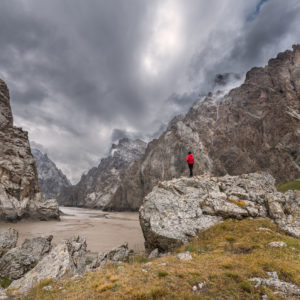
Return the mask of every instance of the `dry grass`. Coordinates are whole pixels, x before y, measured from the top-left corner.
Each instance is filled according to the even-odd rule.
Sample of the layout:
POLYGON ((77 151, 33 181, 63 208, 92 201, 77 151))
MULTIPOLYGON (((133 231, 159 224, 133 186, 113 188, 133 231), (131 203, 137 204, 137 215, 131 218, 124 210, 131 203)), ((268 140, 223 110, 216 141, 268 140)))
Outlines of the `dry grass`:
POLYGON ((296 190, 300 191, 300 179, 296 180, 290 182, 284 183, 278 186, 280 187, 276 188, 278 189, 278 191, 283 193, 289 190, 296 190))
POLYGON ((266 277, 266 271, 277 271, 280 279, 300 285, 300 241, 286 235, 278 229, 275 225, 264 219, 254 220, 247 219, 242 221, 229 220, 217 225, 202 233, 190 243, 177 250, 177 252, 189 250, 192 254, 194 260, 182 262, 178 260, 175 254, 155 260, 148 266, 142 266, 145 262, 139 258, 127 264, 123 264, 124 268, 119 268, 110 264, 100 271, 85 274, 81 279, 63 281, 53 284, 52 291, 43 291, 43 284, 32 290, 26 299, 34 300, 53 299, 57 300, 109 299, 207 299, 261 299, 261 294, 267 294, 270 299, 283 299, 278 295, 274 295, 271 290, 263 287, 255 289, 248 279, 255 276, 266 277), (283 248, 272 248, 267 245, 272 241, 283 241, 289 245, 283 248), (206 282, 205 286, 195 294, 192 290, 192 286, 201 282, 206 282), (260 226, 271 230, 259 230, 260 226))

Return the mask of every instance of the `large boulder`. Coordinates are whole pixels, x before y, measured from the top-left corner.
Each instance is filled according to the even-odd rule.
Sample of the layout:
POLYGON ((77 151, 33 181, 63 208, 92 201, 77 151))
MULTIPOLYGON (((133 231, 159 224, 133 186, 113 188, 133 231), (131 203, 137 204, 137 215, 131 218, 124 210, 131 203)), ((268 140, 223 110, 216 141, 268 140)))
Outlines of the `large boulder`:
POLYGON ((38 237, 30 239, 26 239, 21 246, 12 249, 5 253, 0 259, 0 276, 7 277, 12 280, 20 279, 26 272, 35 267, 35 266, 43 257, 49 253, 52 247, 51 243, 53 236, 52 235, 45 237, 38 237))
POLYGON ((46 201, 41 194, 38 182, 37 171, 34 159, 31 153, 28 137, 28 133, 19 128, 13 126, 13 119, 10 105, 8 88, 4 82, 0 78, 0 220, 13 221, 23 218, 33 218, 46 220, 53 218, 59 218, 59 209, 56 200, 50 202, 46 201))
POLYGON ((0 230, 0 258, 4 252, 5 253, 10 249, 16 247, 16 246, 18 239, 18 232, 14 229, 10 228, 5 230, 0 230))
POLYGON ((271 175, 265 174, 252 173, 238 176, 213 177, 209 175, 198 176, 191 178, 181 178, 159 183, 145 198, 144 203, 140 209, 140 222, 144 234, 146 246, 149 250, 157 248, 161 251, 166 251, 176 247, 188 241, 198 233, 227 218, 241 219, 248 217, 268 217, 274 220, 283 230, 296 237, 300 237, 300 195, 295 191, 290 191, 284 194, 277 192, 275 186, 275 180, 271 175))
POLYGON ((86 267, 86 240, 79 236, 77 236, 70 239, 66 240, 54 247, 50 253, 46 256, 31 270, 23 277, 15 281, 14 280, 8 288, 16 294, 20 293, 25 294, 31 288, 36 285, 41 281, 47 279, 58 280, 67 277, 71 277, 77 274, 84 272, 86 267))

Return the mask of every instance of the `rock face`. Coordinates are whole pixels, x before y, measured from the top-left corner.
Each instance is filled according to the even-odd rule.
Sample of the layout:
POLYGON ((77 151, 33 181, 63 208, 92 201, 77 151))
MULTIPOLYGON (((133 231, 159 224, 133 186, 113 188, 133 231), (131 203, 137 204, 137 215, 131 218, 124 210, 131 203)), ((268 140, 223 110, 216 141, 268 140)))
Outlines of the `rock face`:
POLYGON ((45 255, 49 253, 52 248, 51 243, 53 236, 49 236, 45 238, 39 237, 25 240, 20 247, 14 248, 10 250, 6 253, 0 258, 0 276, 7 277, 12 280, 15 280, 20 278, 27 272, 35 266, 45 255))
POLYGON ((15 229, 9 228, 9 229, 0 231, 0 259, 2 255, 2 254, 6 252, 8 250, 12 248, 16 247, 16 246, 18 239, 18 233, 15 229))
POLYGON ((31 153, 27 132, 13 126, 13 119, 9 99, 9 92, 5 83, 0 79, 0 220, 14 221, 25 217, 36 218, 46 220, 50 218, 59 218, 58 204, 54 201, 48 202, 44 200, 39 187, 36 168, 34 159, 31 153))
POLYGON ((147 144, 140 140, 132 140, 125 138, 120 140, 118 144, 113 144, 111 149, 110 154, 107 158, 102 159, 98 167, 94 167, 85 175, 83 175, 79 183, 72 187, 64 189, 58 198, 60 204, 68 206, 74 206, 94 208, 105 208, 116 191, 120 183, 120 177, 122 172, 130 163, 143 155, 147 144))
POLYGON ((51 252, 40 261, 32 270, 25 274, 25 276, 13 282, 8 289, 15 290, 19 293, 23 294, 27 293, 29 289, 36 285, 41 281, 47 279, 51 279, 56 280, 67 277, 72 277, 73 275, 82 273, 85 269, 86 257, 86 242, 84 238, 77 236, 63 242, 54 247, 51 252))
POLYGON ((213 94, 195 103, 184 117, 172 121, 167 129, 159 138, 149 143, 144 156, 128 167, 122 176, 121 184, 107 206, 116 209, 137 210, 142 203, 143 199, 159 181, 172 179, 187 174, 188 170, 185 159, 188 151, 192 151, 195 157, 194 174, 198 175, 207 172, 217 176, 221 176, 226 174, 235 175, 260 171, 265 171, 269 173, 279 182, 293 180, 300 177, 300 45, 295 45, 293 50, 278 54, 277 58, 271 59, 265 68, 253 68, 247 73, 245 81, 239 88, 235 88, 225 95, 221 93, 213 94))
POLYGON ((272 175, 253 173, 236 176, 212 177, 208 175, 197 176, 192 178, 181 178, 159 183, 145 198, 144 204, 140 207, 140 221, 145 239, 145 245, 149 250, 157 248, 161 251, 166 251, 174 248, 188 241, 199 232, 227 218, 233 218, 240 219, 248 217, 268 217, 275 221, 281 228, 293 236, 300 237, 300 194, 295 191, 289 191, 284 194, 276 192, 275 181, 272 175))
POLYGON ((32 153, 35 159, 38 175, 38 180, 43 194, 46 199, 56 198, 61 191, 63 187, 68 187, 72 185, 67 178, 60 169, 58 169, 54 162, 48 158, 47 154, 44 154, 39 150, 35 148, 32 148, 32 153))

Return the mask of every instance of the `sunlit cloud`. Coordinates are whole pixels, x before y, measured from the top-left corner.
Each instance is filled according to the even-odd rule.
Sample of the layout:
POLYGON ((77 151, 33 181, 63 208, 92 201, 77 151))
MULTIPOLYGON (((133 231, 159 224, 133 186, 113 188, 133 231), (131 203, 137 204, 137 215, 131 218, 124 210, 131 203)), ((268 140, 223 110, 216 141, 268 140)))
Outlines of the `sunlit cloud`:
POLYGON ((153 20, 152 33, 145 48, 145 53, 142 53, 142 66, 148 75, 159 75, 159 73, 167 70, 168 68, 174 61, 182 49, 183 21, 182 9, 181 8, 182 3, 176 0, 166 0, 160 2, 157 8, 157 11, 153 20))

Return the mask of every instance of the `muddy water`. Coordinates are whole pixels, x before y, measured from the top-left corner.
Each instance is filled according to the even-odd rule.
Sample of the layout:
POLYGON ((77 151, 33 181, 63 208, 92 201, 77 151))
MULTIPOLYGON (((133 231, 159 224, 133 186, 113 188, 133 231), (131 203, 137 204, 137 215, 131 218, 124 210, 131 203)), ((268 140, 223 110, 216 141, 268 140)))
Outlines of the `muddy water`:
POLYGON ((144 240, 138 218, 138 213, 126 212, 119 213, 117 212, 104 212, 100 210, 95 210, 71 207, 61 207, 60 209, 65 215, 61 216, 61 221, 33 221, 23 220, 17 223, 0 223, 0 229, 13 228, 19 232, 19 243, 23 242, 23 239, 52 234, 54 236, 53 243, 56 243, 62 240, 78 234, 83 236, 87 239, 88 250, 95 251, 103 251, 108 250, 126 241, 129 243, 129 247, 139 252, 144 251, 144 240))

